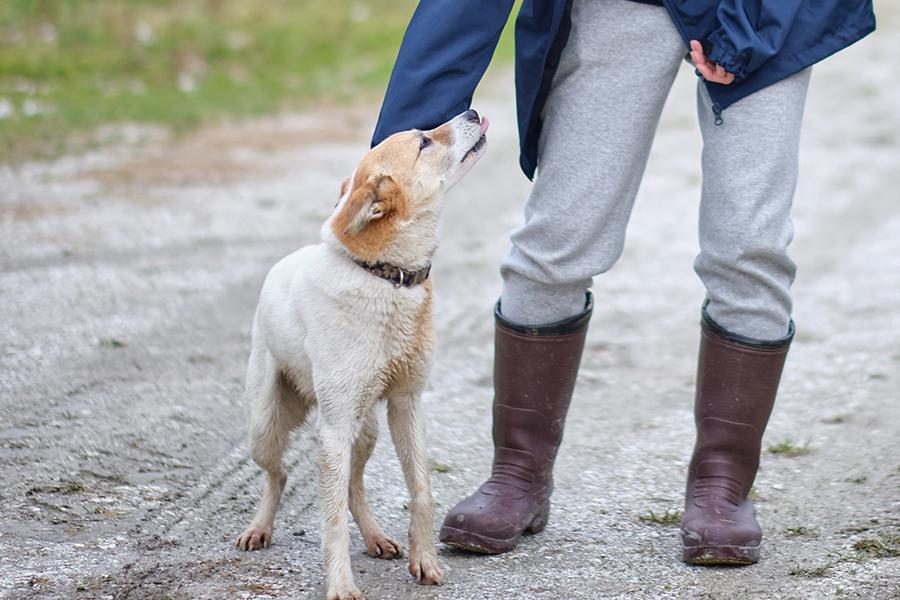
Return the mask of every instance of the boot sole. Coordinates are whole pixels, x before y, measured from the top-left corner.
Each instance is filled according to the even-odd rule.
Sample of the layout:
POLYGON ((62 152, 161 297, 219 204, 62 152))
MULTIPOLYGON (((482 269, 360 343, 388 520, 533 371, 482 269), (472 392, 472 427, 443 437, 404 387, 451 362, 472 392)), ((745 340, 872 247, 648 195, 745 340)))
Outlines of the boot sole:
POLYGON ((760 555, 760 546, 736 546, 732 545, 700 546, 683 546, 682 558, 685 563, 700 565, 750 565, 758 562, 760 555))
POLYGON ((511 551, 516 547, 521 535, 514 536, 507 539, 497 539, 450 527, 445 526, 440 529, 439 538, 441 542, 452 547, 469 552, 489 555, 500 554, 511 551))
POLYGON ((494 538, 443 525, 439 533, 439 538, 442 543, 458 549, 474 553, 493 555, 509 552, 516 547, 523 534, 533 534, 540 533, 545 528, 549 518, 549 502, 546 505, 524 530, 520 534, 504 539, 494 538))

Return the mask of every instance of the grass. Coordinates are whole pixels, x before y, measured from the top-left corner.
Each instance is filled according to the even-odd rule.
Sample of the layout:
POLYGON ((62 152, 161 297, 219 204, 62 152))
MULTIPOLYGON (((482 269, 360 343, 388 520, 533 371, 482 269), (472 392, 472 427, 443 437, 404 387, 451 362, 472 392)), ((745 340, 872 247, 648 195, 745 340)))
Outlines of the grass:
POLYGON ((879 558, 890 557, 896 557, 900 556, 900 534, 883 534, 876 538, 864 538, 854 543, 853 549, 865 556, 879 558))
POLYGON ((451 466, 447 464, 438 461, 430 460, 429 465, 430 470, 434 472, 443 474, 451 471, 451 466))
POLYGON ((785 534, 789 537, 812 536, 816 535, 813 529, 803 526, 799 526, 785 529, 785 534))
POLYGON ((795 457, 805 455, 811 453, 813 449, 810 445, 810 441, 806 440, 801 446, 788 439, 774 444, 769 444, 767 447, 767 453, 789 457, 795 457))
MULTIPOLYGON (((365 91, 381 96, 407 23, 416 4, 415 0, 334 0, 327 2, 272 0, 261 2, 230 0, 6 0, 0 3, 0 161, 57 154, 91 138, 91 132, 102 125, 120 123, 159 124, 182 132, 214 118, 260 115, 302 106, 311 100, 344 102, 365 91)), ((512 57, 512 37, 508 27, 496 55, 501 61, 512 57)))
POLYGON ((828 569, 833 565, 827 564, 812 568, 807 568, 797 565, 789 570, 788 574, 792 576, 811 578, 817 578, 824 577, 827 573, 828 569))
POLYGON ((661 525, 665 525, 669 526, 674 525, 680 525, 684 511, 679 510, 669 509, 662 513, 657 513, 652 510, 648 511, 648 513, 638 517, 640 521, 661 525))
POLYGON ((855 542, 852 547, 855 552, 854 554, 841 554, 816 567, 803 567, 797 564, 788 571, 788 575, 810 578, 817 578, 824 577, 832 567, 845 563, 861 563, 870 559, 887 558, 894 558, 900 556, 900 534, 881 534, 877 537, 864 538, 855 542))

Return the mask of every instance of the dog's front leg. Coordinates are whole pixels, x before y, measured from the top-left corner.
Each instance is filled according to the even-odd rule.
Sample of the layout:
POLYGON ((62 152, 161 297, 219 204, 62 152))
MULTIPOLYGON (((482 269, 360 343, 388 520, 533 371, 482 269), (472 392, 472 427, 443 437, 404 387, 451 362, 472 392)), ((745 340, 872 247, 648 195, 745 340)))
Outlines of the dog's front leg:
POLYGON ((320 471, 320 508, 323 526, 322 551, 327 580, 327 600, 362 600, 363 596, 355 585, 351 570, 349 548, 348 505, 349 480, 351 464, 351 451, 353 438, 352 423, 342 422, 323 411, 318 428, 318 440, 320 471))
POLYGON ((433 533, 433 503, 425 443, 425 434, 420 407, 420 392, 393 394, 388 401, 388 419, 392 437, 404 474, 411 498, 410 506, 411 520, 409 532, 409 571, 422 584, 439 585, 443 579, 443 573, 438 562, 433 533))

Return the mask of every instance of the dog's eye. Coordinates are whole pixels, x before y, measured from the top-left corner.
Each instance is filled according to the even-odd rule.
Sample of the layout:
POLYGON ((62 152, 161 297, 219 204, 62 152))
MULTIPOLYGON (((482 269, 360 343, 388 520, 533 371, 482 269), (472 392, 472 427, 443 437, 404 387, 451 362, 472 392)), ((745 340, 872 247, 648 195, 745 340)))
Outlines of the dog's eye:
POLYGON ((432 139, 428 137, 424 137, 421 139, 420 146, 420 151, 431 145, 432 141, 432 139))

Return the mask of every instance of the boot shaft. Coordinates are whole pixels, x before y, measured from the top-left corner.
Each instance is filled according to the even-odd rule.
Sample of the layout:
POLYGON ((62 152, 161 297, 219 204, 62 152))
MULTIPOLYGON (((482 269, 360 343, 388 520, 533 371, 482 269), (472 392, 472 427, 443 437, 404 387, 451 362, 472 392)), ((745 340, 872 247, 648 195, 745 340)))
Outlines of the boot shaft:
POLYGON ((722 462, 731 465, 724 470, 738 481, 743 494, 748 493, 758 468, 762 437, 772 411, 784 365, 794 331, 793 322, 786 337, 773 341, 757 341, 730 333, 714 322, 704 310, 698 365, 695 405, 695 419, 697 434, 692 470, 700 468, 709 474, 722 470, 722 462))
POLYGON ((511 475, 523 478, 533 477, 533 484, 546 483, 562 438, 565 419, 574 388, 592 309, 592 298, 588 292, 585 311, 569 319, 543 326, 523 326, 507 320, 501 314, 499 301, 495 308, 495 338, 493 432, 495 450, 494 475, 511 475))
POLYGON ((734 335, 717 325, 704 310, 698 367, 695 415, 697 435, 686 486, 685 509, 681 527, 684 561, 697 564, 751 564, 759 560, 762 531, 756 519, 749 493, 758 469, 762 437, 773 407, 785 360, 793 333, 793 322, 786 337, 772 342, 762 342, 734 335))
POLYGON ((523 326, 510 322, 501 315, 499 302, 495 309, 494 418, 493 435, 495 450, 491 477, 471 495, 459 503, 448 513, 441 528, 440 539, 449 545, 471 551, 496 554, 513 550, 524 532, 537 533, 545 527, 549 518, 553 463, 562 437, 565 418, 571 399, 592 308, 591 296, 588 292, 585 310, 571 319, 539 327, 523 326))
MULTIPOLYGON (((704 310, 697 373, 697 391, 694 406, 694 418, 697 428, 697 438, 689 472, 688 487, 698 478, 714 478, 717 483, 716 493, 731 502, 746 498, 758 470, 762 439, 771 414, 794 329, 793 321, 787 336, 775 341, 759 341, 732 334, 715 323, 704 310)), ((695 495, 701 492, 695 488, 695 495)))

